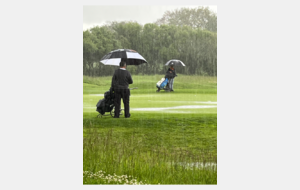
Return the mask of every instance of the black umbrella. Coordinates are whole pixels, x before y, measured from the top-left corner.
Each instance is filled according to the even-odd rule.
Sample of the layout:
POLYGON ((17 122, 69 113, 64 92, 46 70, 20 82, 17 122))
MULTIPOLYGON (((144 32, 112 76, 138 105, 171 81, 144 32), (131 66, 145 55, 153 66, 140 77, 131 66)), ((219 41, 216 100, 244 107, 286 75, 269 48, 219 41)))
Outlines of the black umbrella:
POLYGON ((164 65, 167 66, 172 66, 170 65, 177 66, 185 66, 185 65, 182 61, 174 59, 170 60, 164 65))
POLYGON ((147 62, 139 53, 134 50, 128 49, 118 49, 113 51, 112 51, 104 56, 104 57, 99 61, 105 65, 110 65, 119 66, 119 64, 121 60, 125 60, 127 65, 139 65, 147 62))

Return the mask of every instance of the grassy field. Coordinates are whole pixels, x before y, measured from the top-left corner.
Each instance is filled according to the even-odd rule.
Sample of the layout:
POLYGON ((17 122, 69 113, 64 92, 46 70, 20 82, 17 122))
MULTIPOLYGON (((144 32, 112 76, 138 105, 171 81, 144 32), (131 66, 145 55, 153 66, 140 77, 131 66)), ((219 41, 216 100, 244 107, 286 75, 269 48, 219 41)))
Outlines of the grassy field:
POLYGON ((97 119, 96 105, 99 100, 104 98, 103 94, 110 89, 111 77, 83 77, 83 134, 84 138, 83 147, 83 184, 217 184, 217 77, 188 76, 180 75, 174 80, 174 92, 156 92, 155 84, 164 76, 157 75, 151 76, 132 75, 134 83, 129 87, 139 87, 131 91, 130 102, 130 108, 131 118, 127 119, 122 116, 118 120, 108 116, 97 119))

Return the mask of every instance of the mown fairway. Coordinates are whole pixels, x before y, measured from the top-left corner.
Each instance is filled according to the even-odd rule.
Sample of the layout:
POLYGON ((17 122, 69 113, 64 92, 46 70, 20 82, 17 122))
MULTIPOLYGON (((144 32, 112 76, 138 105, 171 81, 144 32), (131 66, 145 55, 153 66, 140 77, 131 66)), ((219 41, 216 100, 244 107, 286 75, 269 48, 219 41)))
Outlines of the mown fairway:
POLYGON ((131 118, 125 120, 124 115, 117 119, 108 116, 97 119, 96 105, 99 100, 104 98, 103 94, 110 89, 111 77, 83 77, 83 134, 84 138, 83 147, 83 167, 84 175, 83 184, 217 184, 217 170, 216 166, 217 160, 217 77, 188 76, 180 75, 174 81, 174 92, 156 92, 155 84, 164 76, 157 75, 153 76, 132 75, 133 83, 130 87, 139 87, 131 91, 130 102, 130 108, 131 118))

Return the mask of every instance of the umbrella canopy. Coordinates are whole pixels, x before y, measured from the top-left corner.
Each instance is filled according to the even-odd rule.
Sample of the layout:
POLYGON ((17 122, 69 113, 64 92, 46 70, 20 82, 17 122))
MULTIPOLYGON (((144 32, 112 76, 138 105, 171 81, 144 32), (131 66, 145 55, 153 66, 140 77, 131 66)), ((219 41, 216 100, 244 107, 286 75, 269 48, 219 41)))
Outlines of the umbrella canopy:
POLYGON ((185 65, 182 61, 174 59, 170 60, 164 65, 167 66, 172 66, 170 65, 179 66, 185 66, 185 65))
POLYGON ((104 57, 99 61, 105 65, 111 65, 118 66, 122 59, 126 59, 126 64, 129 65, 139 65, 147 62, 139 53, 134 50, 128 49, 118 49, 113 51, 112 51, 104 56, 104 57))

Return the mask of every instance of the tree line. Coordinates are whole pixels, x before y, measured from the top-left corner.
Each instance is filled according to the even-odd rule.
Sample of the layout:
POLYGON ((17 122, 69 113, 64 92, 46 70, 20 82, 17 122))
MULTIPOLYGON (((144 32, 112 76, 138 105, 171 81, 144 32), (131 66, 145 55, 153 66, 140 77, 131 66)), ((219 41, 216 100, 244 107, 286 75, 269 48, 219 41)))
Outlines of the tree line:
MULTIPOLYGON (((128 66, 127 69, 133 74, 164 74, 168 68, 164 64, 171 59, 178 59, 184 62, 187 67, 176 67, 176 72, 179 73, 193 75, 200 75, 217 76, 217 42, 216 19, 208 23, 210 19, 202 19, 202 21, 196 22, 195 16, 190 16, 194 14, 201 15, 198 10, 190 9, 191 14, 187 14, 188 9, 182 9, 182 11, 178 10, 171 14, 170 12, 164 15, 165 19, 162 18, 155 23, 150 23, 143 25, 133 21, 125 22, 111 22, 101 27, 97 26, 83 32, 83 74, 89 76, 111 76, 117 67, 104 65, 99 61, 103 56, 113 50, 118 49, 131 49, 135 50, 139 53, 146 59, 148 63, 137 66, 128 66), (185 20, 185 22, 180 21, 181 25, 172 23, 177 14, 181 15, 183 14, 192 19, 190 21, 183 16, 177 18, 180 20, 185 20), (206 25, 204 21, 208 21, 206 25)), ((207 13, 206 9, 200 7, 199 9, 207 13)), ((212 17, 217 16, 212 13, 212 17)))

